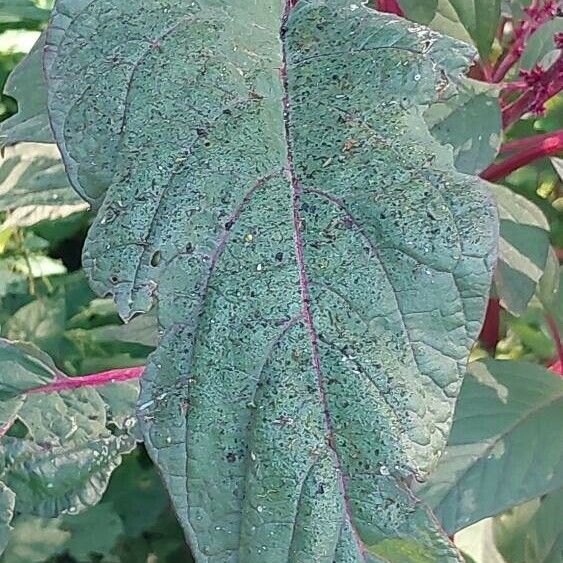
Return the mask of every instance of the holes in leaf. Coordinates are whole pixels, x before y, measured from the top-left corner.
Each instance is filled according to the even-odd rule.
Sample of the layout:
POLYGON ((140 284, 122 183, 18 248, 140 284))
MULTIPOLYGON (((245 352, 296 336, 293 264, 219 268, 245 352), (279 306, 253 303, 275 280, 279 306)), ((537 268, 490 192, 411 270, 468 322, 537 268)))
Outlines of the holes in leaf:
POLYGON ((150 261, 151 266, 156 267, 160 264, 162 255, 161 256, 161 252, 157 250, 153 254, 150 261))

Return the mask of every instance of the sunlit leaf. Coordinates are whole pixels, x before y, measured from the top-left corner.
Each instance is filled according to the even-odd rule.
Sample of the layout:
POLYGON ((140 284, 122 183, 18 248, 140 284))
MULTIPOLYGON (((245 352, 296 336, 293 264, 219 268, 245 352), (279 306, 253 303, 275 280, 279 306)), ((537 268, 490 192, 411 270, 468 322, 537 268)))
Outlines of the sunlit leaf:
POLYGON ((443 448, 468 354, 480 327, 488 294, 496 240, 495 209, 479 180, 454 171, 451 151, 433 139, 421 115, 445 91, 451 96, 472 55, 470 48, 397 18, 382 16, 358 2, 300 0, 286 21, 279 1, 193 4, 147 0, 140 2, 95 0, 77 9, 64 0, 57 4, 46 51, 50 117, 73 187, 101 210, 85 247, 84 262, 96 292, 113 295, 124 319, 147 312, 157 300, 161 341, 147 368, 140 405, 146 443, 163 476, 197 560, 319 561, 453 561, 459 558, 424 506, 413 499, 407 483, 428 473, 443 448))

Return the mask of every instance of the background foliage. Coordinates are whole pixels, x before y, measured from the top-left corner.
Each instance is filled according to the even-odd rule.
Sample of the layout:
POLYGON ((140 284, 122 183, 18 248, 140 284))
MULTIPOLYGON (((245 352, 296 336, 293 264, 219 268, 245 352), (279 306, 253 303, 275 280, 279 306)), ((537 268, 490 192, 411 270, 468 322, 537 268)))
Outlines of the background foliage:
MULTIPOLYGON (((123 326, 111 301, 94 297, 80 269, 80 252, 92 215, 69 187, 42 108, 37 42, 49 16, 50 0, 0 0, 0 84, 7 93, 0 98, 0 133, 4 147, 0 168, 0 336, 33 343, 53 360, 30 348, 23 351, 44 367, 30 369, 17 351, 3 355, 0 365, 0 478, 15 494, 0 486, 0 546, 7 544, 1 562, 151 562, 191 560, 160 480, 127 418, 133 410, 135 383, 128 383, 129 394, 116 384, 85 400, 107 406, 104 417, 77 423, 78 431, 66 427, 64 421, 74 417, 73 400, 64 394, 49 396, 60 418, 44 421, 45 403, 17 393, 54 381, 56 367, 73 377, 115 368, 141 366, 156 342, 155 325, 148 317, 123 326), (72 455, 100 451, 97 481, 79 477, 73 485, 61 470, 72 448, 72 455), (10 377, 16 369, 32 378, 27 387, 14 391, 10 377), (16 70, 16 66, 30 50, 31 54, 16 70), (43 442, 51 444, 47 456, 43 442), (38 431, 48 427, 48 437, 38 431)), ((563 421, 563 381, 557 377, 558 335, 563 319, 563 307, 558 292, 563 231, 562 162, 558 152, 513 168, 493 190, 501 211, 501 252, 488 321, 460 397, 449 447, 433 478, 418 490, 471 561, 516 563, 557 562, 563 560, 563 451, 559 437, 563 421)), ((551 96, 543 112, 527 113, 502 133, 496 98, 506 82, 520 83, 519 70, 552 65, 560 55, 553 35, 563 31, 563 17, 548 17, 527 40, 520 58, 498 85, 487 74, 506 54, 505 39, 497 34, 502 17, 520 21, 529 2, 484 0, 401 0, 400 5, 408 17, 475 44, 484 62, 470 73, 463 106, 449 107, 447 102, 431 108, 425 116, 436 138, 454 146, 457 167, 464 172, 486 174, 501 144, 557 131, 563 121, 563 95, 551 96)), ((507 105, 515 95, 510 88, 502 94, 507 105)), ((396 9, 400 4, 381 2, 380 8, 396 9)))

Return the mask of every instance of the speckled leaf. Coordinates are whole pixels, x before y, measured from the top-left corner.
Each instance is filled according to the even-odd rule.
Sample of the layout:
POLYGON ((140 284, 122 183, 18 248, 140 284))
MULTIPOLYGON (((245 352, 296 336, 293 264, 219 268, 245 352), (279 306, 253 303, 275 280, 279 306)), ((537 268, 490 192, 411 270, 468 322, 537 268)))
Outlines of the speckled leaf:
POLYGON ((0 147, 12 145, 21 142, 28 142, 47 143, 52 142, 53 138, 47 115, 47 94, 42 67, 42 54, 44 46, 44 36, 42 35, 28 54, 10 74, 4 88, 4 93, 16 99, 18 103, 18 112, 0 124, 0 147))
POLYGON ((495 274, 495 287, 502 304, 507 310, 516 315, 523 314, 535 293, 548 264, 550 247, 549 224, 541 211, 533 202, 503 186, 490 184, 490 188, 495 197, 499 209, 501 238, 498 263, 495 274))
POLYGON ((11 523, 13 515, 15 502, 15 495, 5 484, 0 482, 0 555, 4 552, 9 539, 9 535, 12 529, 11 523))
POLYGON ((446 89, 450 94, 471 53, 467 47, 410 23, 343 0, 300 0, 286 19, 281 1, 207 0, 191 4, 160 0, 89 0, 75 11, 63 0, 56 5, 46 56, 50 116, 76 190, 95 203, 103 202, 86 244, 84 264, 98 293, 113 295, 124 318, 147 311, 157 299, 161 341, 146 370, 139 408, 147 447, 162 472, 197 562, 264 562, 453 561, 459 558, 424 507, 412 495, 407 484, 428 474, 444 446, 468 353, 480 328, 489 287, 497 233, 494 208, 479 180, 455 172, 451 151, 433 139, 421 114, 446 89))
POLYGON ((495 158, 500 147, 502 127, 502 121, 500 107, 498 101, 498 87, 466 78, 461 84, 459 94, 432 105, 425 113, 425 119, 429 126, 432 134, 442 143, 450 144, 453 148, 456 168, 460 171, 469 174, 477 174, 483 171, 495 158))
POLYGON ((83 388, 57 392, 35 392, 31 390, 66 378, 56 368, 48 356, 31 345, 0 340, 0 461, 0 480, 6 483, 16 494, 16 510, 51 517, 65 511, 76 512, 97 502, 104 491, 111 473, 120 462, 122 453, 129 451, 135 444, 133 409, 136 396, 135 390, 128 385, 117 387, 111 384, 99 389, 83 388), (24 424, 27 432, 23 437, 4 436, 16 420, 24 424), (127 401, 130 409, 127 416, 125 407, 127 401))
POLYGON ((470 373, 465 379, 456 409, 456 415, 448 446, 435 472, 416 493, 432 506, 445 529, 452 533, 486 517, 495 515, 515 505, 563 486, 563 453, 560 447, 546 447, 546 444, 558 444, 563 423, 563 379, 540 366, 524 362, 491 360, 472 363, 470 373))

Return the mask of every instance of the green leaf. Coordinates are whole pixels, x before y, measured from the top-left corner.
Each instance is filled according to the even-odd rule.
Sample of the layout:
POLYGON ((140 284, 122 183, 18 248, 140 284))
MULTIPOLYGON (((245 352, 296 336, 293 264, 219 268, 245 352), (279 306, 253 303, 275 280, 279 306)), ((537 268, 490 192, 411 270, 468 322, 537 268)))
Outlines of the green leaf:
POLYGON ((117 540, 123 533, 123 522, 110 503, 101 503, 76 516, 66 516, 62 517, 61 529, 70 533, 70 538, 61 548, 78 562, 90 561, 93 553, 98 558, 103 557, 107 561, 117 540))
POLYGON ((52 144, 21 143, 4 149, 4 157, 0 164, 0 211, 11 211, 2 227, 31 226, 46 220, 55 220, 85 210, 88 206, 78 196, 70 186, 57 147, 52 144))
POLYGON ((425 112, 424 117, 430 128, 431 133, 442 143, 451 145, 454 151, 455 165, 459 171, 469 174, 477 174, 483 171, 495 158, 500 147, 502 127, 502 121, 500 107, 498 101, 498 88, 488 84, 467 79, 461 83, 458 95, 446 99, 433 105, 425 112))
POLYGON ((49 557, 58 553, 69 537, 70 533, 60 529, 58 521, 53 519, 41 519, 26 515, 18 518, 15 523, 15 527, 6 550, 2 558, 2 563, 44 563, 49 557))
POLYGON ((552 20, 543 25, 539 30, 534 33, 527 43, 523 54, 520 60, 521 67, 528 69, 532 68, 536 64, 544 62, 544 66, 550 66, 552 61, 547 61, 549 64, 545 64, 545 58, 549 55, 557 57, 559 53, 555 43, 555 34, 563 32, 563 16, 552 20))
POLYGON ((467 358, 480 327, 489 290, 496 240, 495 210, 479 180, 454 171, 451 151, 432 138, 421 113, 438 98, 437 90, 455 93, 455 84, 468 63, 472 50, 450 39, 357 4, 300 0, 280 29, 281 7, 279 1, 214 3, 207 0, 199 4, 97 0, 75 9, 63 0, 56 7, 46 53, 50 117, 74 187, 95 205, 104 200, 85 247, 84 264, 98 294, 113 294, 124 319, 148 311, 157 299, 161 343, 149 361, 139 406, 147 447, 162 473, 197 560, 289 561, 454 561, 459 559, 424 506, 414 500, 406 482, 426 476, 444 447, 467 358), (90 39, 78 45, 73 28, 90 39))
POLYGON ((493 528, 493 519, 489 518, 480 521, 462 530, 455 535, 454 540, 456 545, 462 552, 467 563, 513 563, 512 561, 508 562, 504 559, 497 549, 495 543, 493 528))
POLYGON ((47 115, 47 94, 42 67, 42 54, 45 43, 43 34, 28 54, 10 74, 4 88, 4 94, 15 98, 18 103, 18 112, 13 116, 0 123, 0 146, 7 146, 22 142, 48 143, 53 141, 53 138, 47 115))
POLYGON ((563 487, 539 499, 515 508, 496 518, 493 523, 493 532, 498 549, 504 556, 509 563, 559 563, 563 556, 563 487))
POLYGON ((15 494, 6 486, 0 482, 0 554, 3 553, 8 543, 9 535, 13 528, 12 528, 11 523, 13 515, 15 502, 15 494))
POLYGON ((563 417, 563 380, 540 366, 525 362, 489 360, 470 364, 470 373, 466 376, 456 408, 456 414, 447 450, 428 482, 416 492, 432 507, 446 530, 451 533, 482 519, 499 513, 510 507, 563 486, 563 456, 560 448, 548 446, 558 443, 563 417))
POLYGON ((129 451, 135 444, 133 409, 137 393, 134 387, 109 384, 100 388, 86 387, 50 392, 37 392, 32 389, 68 379, 54 365, 48 356, 30 344, 12 343, 2 340, 0 344, 0 423, 6 429, 17 420, 24 424, 27 432, 23 437, 4 436, 0 459, 0 477, 16 494, 16 508, 20 512, 51 516, 56 516, 62 512, 76 513, 97 502, 104 491, 112 471, 119 465, 122 453, 129 451))
POLYGON ((495 197, 499 209, 501 242, 499 260, 495 276, 495 286, 503 307, 515 315, 520 315, 524 313, 535 292, 548 264, 550 253, 549 224, 539 208, 526 198, 503 186, 490 184, 490 188, 495 197))
POLYGON ((37 7, 32 0, 0 0, 0 24, 10 24, 22 22, 46 22, 49 16, 49 11, 37 7))
POLYGON ((472 41, 476 46, 483 60, 487 60, 497 31, 500 19, 500 0, 400 0, 400 4, 406 16, 414 21, 425 24, 438 31, 464 41, 472 41))
POLYGON ((41 297, 22 307, 12 315, 2 327, 2 336, 10 340, 31 342, 52 356, 58 356, 66 319, 65 299, 63 294, 59 293, 49 297, 41 297))

